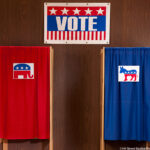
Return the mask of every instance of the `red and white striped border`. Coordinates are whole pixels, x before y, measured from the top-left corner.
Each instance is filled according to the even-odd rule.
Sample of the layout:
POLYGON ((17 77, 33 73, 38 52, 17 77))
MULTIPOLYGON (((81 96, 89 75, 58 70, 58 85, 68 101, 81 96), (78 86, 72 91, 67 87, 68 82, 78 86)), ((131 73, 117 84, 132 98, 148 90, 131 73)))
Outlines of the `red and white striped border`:
POLYGON ((96 40, 97 41, 102 41, 106 40, 106 32, 104 31, 98 31, 92 32, 94 31, 90 32, 92 31, 47 31, 47 41, 59 41, 59 43, 62 39, 62 41, 66 41, 70 40, 71 42, 71 40, 76 41, 82 41, 84 42, 96 40))

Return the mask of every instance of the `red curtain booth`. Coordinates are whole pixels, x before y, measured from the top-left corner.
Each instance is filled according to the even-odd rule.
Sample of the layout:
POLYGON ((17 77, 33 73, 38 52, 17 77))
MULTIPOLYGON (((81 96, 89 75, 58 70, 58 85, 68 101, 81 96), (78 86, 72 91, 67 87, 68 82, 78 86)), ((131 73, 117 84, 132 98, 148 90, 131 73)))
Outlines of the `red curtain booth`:
POLYGON ((49 129, 50 123, 49 125, 50 118, 49 114, 50 110, 49 104, 50 96, 50 47, 7 47, 3 46, 5 47, 0 47, 0 138, 11 139, 31 139, 35 138, 42 139, 49 139, 49 129))

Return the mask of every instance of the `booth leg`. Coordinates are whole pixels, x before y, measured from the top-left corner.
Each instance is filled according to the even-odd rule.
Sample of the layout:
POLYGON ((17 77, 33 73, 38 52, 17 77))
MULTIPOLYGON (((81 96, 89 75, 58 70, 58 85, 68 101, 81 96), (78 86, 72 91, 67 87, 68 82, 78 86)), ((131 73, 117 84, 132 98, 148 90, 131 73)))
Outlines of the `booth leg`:
POLYGON ((8 150, 8 140, 3 139, 3 150, 8 150))
POLYGON ((105 66, 105 48, 101 49, 103 50, 100 50, 100 150, 105 150, 104 134, 104 76, 105 72, 104 74, 105 68, 104 70, 105 66))
POLYGON ((53 150, 53 72, 54 58, 54 51, 52 47, 50 47, 50 133, 49 146, 49 150, 53 150))

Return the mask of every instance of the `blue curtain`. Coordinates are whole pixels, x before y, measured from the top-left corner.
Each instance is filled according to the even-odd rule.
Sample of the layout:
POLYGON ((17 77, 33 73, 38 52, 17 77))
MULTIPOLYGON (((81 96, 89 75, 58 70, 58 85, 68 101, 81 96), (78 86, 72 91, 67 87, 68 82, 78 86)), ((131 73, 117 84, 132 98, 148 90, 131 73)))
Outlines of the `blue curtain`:
POLYGON ((150 48, 106 48, 105 51, 105 109, 104 132, 104 140, 131 140, 146 141, 150 141, 150 48), (131 75, 135 70, 126 69, 126 66, 139 66, 139 82, 128 82, 131 80, 119 82, 118 78, 121 74, 119 68, 123 68, 125 70, 122 74, 123 75, 127 74, 131 75))

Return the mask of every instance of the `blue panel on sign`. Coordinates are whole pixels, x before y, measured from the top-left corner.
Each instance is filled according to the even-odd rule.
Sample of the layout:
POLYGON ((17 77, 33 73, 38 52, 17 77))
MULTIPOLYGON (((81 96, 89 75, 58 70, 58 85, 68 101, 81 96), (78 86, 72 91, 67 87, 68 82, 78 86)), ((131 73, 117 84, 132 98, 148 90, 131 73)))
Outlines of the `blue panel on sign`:
POLYGON ((47 30, 50 31, 106 31, 106 16, 48 16, 47 20, 47 30))

